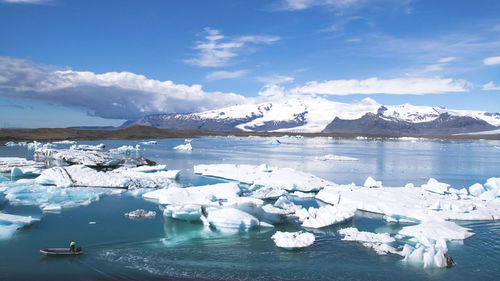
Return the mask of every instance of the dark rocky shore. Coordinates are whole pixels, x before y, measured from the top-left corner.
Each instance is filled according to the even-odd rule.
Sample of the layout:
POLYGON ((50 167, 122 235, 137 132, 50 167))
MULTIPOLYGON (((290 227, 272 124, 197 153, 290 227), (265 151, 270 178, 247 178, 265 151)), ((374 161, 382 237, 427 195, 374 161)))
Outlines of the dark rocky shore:
MULTIPOLYGON (((278 137, 286 135, 293 136, 300 135, 306 137, 324 137, 353 138, 360 136, 385 138, 402 137, 402 135, 364 134, 340 133, 300 133, 278 132, 247 132, 237 131, 231 132, 196 130, 174 130, 162 129, 146 126, 131 126, 131 127, 109 130, 95 130, 56 128, 20 129, 0 129, 0 143, 4 143, 10 141, 48 141, 71 140, 90 140, 119 139, 150 139, 173 138, 194 138, 204 136, 235 136, 244 137, 251 136, 278 137)), ((494 135, 437 135, 433 136, 425 135, 404 135, 404 137, 410 137, 437 139, 477 139, 500 140, 500 134, 494 135)))

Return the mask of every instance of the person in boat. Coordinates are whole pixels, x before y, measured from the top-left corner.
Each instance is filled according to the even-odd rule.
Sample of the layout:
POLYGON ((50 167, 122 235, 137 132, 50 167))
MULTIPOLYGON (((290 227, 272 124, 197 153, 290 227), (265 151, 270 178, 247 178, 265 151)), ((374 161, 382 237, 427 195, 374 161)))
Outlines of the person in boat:
POLYGON ((75 241, 71 240, 70 245, 70 251, 74 253, 76 252, 75 248, 76 244, 75 241))

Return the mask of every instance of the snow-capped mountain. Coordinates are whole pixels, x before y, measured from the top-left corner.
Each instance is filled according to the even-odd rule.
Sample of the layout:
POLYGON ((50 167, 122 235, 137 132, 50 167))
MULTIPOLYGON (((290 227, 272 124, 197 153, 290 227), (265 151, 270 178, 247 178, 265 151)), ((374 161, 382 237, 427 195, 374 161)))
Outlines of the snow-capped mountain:
POLYGON ((407 104, 391 106, 384 106, 369 98, 356 103, 343 103, 331 101, 317 97, 306 97, 263 103, 238 105, 225 108, 197 113, 179 114, 163 114, 146 116, 137 120, 128 122, 123 125, 147 125, 161 128, 191 130, 248 131, 270 131, 316 133, 320 132, 333 133, 337 132, 350 133, 413 134, 445 134, 464 133, 497 129, 500 124, 500 114, 481 111, 459 110, 451 110, 440 107, 418 106, 407 104))

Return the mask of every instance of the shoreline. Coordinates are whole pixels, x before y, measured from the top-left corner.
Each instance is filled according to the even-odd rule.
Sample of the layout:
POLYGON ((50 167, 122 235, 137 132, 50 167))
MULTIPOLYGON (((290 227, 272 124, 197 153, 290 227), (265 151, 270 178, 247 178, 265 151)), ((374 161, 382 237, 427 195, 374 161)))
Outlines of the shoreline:
POLYGON ((254 132, 232 131, 228 132, 224 131, 186 130, 178 130, 162 129, 146 126, 131 126, 131 127, 109 130, 97 130, 58 128, 17 129, 0 129, 0 145, 10 141, 50 141, 73 140, 123 140, 146 139, 181 138, 196 138, 206 136, 228 136, 247 137, 251 136, 272 137, 281 137, 287 135, 292 136, 315 137, 354 138, 358 137, 379 138, 396 138, 407 137, 431 139, 472 140, 500 140, 500 134, 492 135, 395 135, 373 134, 345 133, 303 133, 281 132, 254 132))

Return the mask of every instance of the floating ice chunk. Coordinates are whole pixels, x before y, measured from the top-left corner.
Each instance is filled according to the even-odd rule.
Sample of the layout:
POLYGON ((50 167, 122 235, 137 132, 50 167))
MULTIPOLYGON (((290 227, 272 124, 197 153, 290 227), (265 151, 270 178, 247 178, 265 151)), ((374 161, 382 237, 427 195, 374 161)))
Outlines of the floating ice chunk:
POLYGON ((7 239, 13 236, 16 230, 25 226, 33 223, 40 220, 29 216, 29 217, 0 213, 0 240, 7 239))
POLYGON ((399 232, 400 234, 408 236, 416 237, 419 241, 423 239, 427 239, 438 240, 442 239, 447 240, 462 240, 474 235, 469 229, 458 225, 452 222, 448 221, 427 221, 416 225, 403 227, 399 232))
POLYGON ((36 183, 44 185, 54 185, 57 187, 69 187, 73 185, 73 181, 69 175, 65 168, 59 167, 53 167, 42 172, 42 174, 38 177, 35 180, 36 183))
POLYGON ((97 223, 94 221, 89 221, 88 225, 89 223, 89 225, 93 225, 97 223))
POLYGON ((183 151, 192 151, 192 146, 190 142, 188 143, 182 144, 174 147, 173 149, 183 151))
POLYGON ((294 204, 290 199, 285 196, 281 196, 275 203, 274 206, 280 208, 284 210, 295 213, 297 211, 302 209, 302 207, 294 204))
POLYGON ((271 172, 265 172, 260 169, 259 166, 251 165, 219 164, 214 164, 212 165, 195 165, 194 168, 195 173, 207 176, 212 176, 235 180, 243 183, 259 185, 265 187, 270 187, 281 188, 292 191, 301 191, 306 192, 317 191, 328 185, 333 185, 334 183, 317 177, 311 174, 298 171, 288 168, 281 168, 273 167, 271 172))
POLYGON ((124 215, 129 218, 134 219, 138 219, 153 218, 156 216, 156 212, 154 211, 147 211, 143 209, 137 209, 137 210, 126 213, 124 215))
POLYGON ((94 145, 76 145, 76 144, 70 147, 70 149, 76 150, 93 151, 99 151, 104 149, 105 148, 105 144, 101 143, 102 144, 94 145))
POLYGON ((29 143, 27 145, 28 150, 34 150, 38 149, 42 147, 42 144, 36 141, 33 141, 35 142, 29 143))
MULTIPOLYGON (((21 173, 39 173, 42 168, 43 168, 43 164, 23 158, 15 157, 0 157, 0 173, 11 173, 12 169, 15 168, 19 168, 21 173)), ((18 174, 19 171, 14 172, 18 174)))
POLYGON ((229 200, 237 198, 241 194, 241 190, 236 183, 223 183, 211 185, 201 186, 183 188, 173 187, 157 190, 143 194, 142 196, 147 199, 157 200, 160 204, 171 205, 169 204, 178 205, 192 204, 205 205, 219 205, 219 200, 229 200))
POLYGON ((264 164, 266 163, 259 165, 258 168, 260 171, 265 172, 272 172, 272 169, 267 165, 269 164, 264 164))
POLYGON ((274 199, 278 198, 283 195, 287 194, 286 190, 283 189, 278 187, 260 187, 260 188, 254 191, 253 191, 251 196, 256 198, 263 199, 274 199))
POLYGON ((253 216, 247 213, 237 209, 231 208, 225 208, 221 209, 216 209, 208 211, 207 220, 211 225, 220 230, 228 229, 245 230, 259 226, 259 220, 253 216))
POLYGON ((433 178, 430 178, 427 183, 422 185, 421 188, 426 190, 432 192, 440 194, 444 194, 447 192, 450 185, 445 183, 442 183, 433 178))
POLYGON ((381 181, 377 181, 371 177, 368 177, 365 181, 363 185, 364 187, 373 188, 377 188, 382 187, 382 183, 381 181))
POLYGON ((131 168, 127 168, 131 171, 138 172, 150 173, 151 172, 165 171, 166 169, 166 165, 159 165, 149 166, 145 165, 143 166, 135 167, 131 168))
POLYGON ((64 140, 62 141, 56 141, 52 143, 57 144, 72 144, 70 145, 76 144, 76 141, 68 140, 64 140))
POLYGON ((202 209, 200 205, 188 204, 184 205, 167 205, 164 211, 164 216, 170 217, 181 220, 192 221, 200 221, 202 214, 202 209))
POLYGON ((337 205, 335 206, 327 205, 319 208, 315 208, 311 207, 308 209, 303 208, 296 211, 295 214, 299 217, 299 221, 301 221, 303 227, 315 228, 319 228, 343 222, 353 217, 355 214, 356 209, 348 206, 337 205))
POLYGON ((344 238, 341 240, 348 241, 370 242, 375 243, 388 243, 395 242, 395 239, 392 237, 387 233, 383 233, 361 232, 357 229, 352 227, 350 228, 346 228, 339 230, 339 234, 344 235, 344 238))
POLYGON ((60 212, 62 210, 62 206, 59 204, 43 204, 39 207, 45 212, 60 212))
POLYGON ((277 247, 288 249, 292 249, 303 248, 308 247, 314 243, 315 239, 314 234, 307 232, 302 231, 296 232, 284 232, 278 231, 270 238, 272 238, 277 247))
POLYGON ((343 241, 355 241, 362 242, 363 246, 374 249, 378 255, 384 255, 389 253, 394 254, 399 254, 399 252, 393 247, 387 244, 395 241, 396 240, 387 233, 381 233, 361 232, 357 229, 352 227, 339 230, 339 234, 344 235, 343 241))
POLYGON ((264 221, 268 222, 272 224, 281 223, 288 221, 289 218, 293 218, 297 217, 294 215, 295 211, 294 210, 278 208, 272 205, 268 204, 267 204, 263 206, 262 207, 262 212, 258 218, 262 221, 264 221))
POLYGON ((4 145, 10 147, 19 146, 27 146, 27 142, 20 142, 16 143, 11 141, 8 142, 4 145))
POLYGON ((492 177, 491 179, 490 177, 484 185, 484 187, 487 191, 492 192, 492 194, 496 197, 500 196, 500 178, 496 178, 492 177))
POLYGON ((157 144, 157 141, 152 140, 150 141, 144 141, 140 142, 140 144, 145 145, 153 145, 157 144))
POLYGON ((273 145, 280 145, 281 143, 278 139, 274 139, 270 141, 269 140, 268 144, 273 145))
POLYGON ((35 160, 40 161, 50 160, 54 160, 71 165, 85 165, 91 167, 114 167, 118 165, 118 161, 114 159, 109 155, 102 152, 89 150, 89 151, 70 149, 63 149, 59 150, 51 149, 37 149, 34 153, 35 160))
POLYGON ((315 157, 315 160, 322 161, 332 160, 333 161, 356 161, 360 159, 346 156, 340 156, 329 154, 326 155, 318 157, 315 157))
POLYGON ((135 147, 130 145, 124 145, 120 147, 114 149, 110 149, 109 152, 112 154, 119 154, 130 155, 133 153, 137 153, 140 149, 140 145, 137 144, 135 147))

